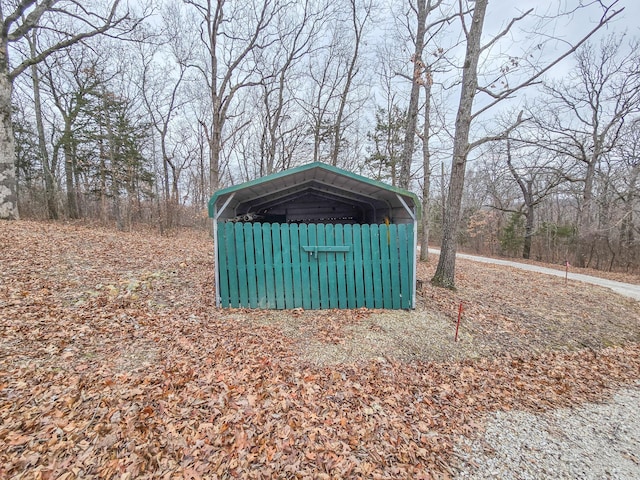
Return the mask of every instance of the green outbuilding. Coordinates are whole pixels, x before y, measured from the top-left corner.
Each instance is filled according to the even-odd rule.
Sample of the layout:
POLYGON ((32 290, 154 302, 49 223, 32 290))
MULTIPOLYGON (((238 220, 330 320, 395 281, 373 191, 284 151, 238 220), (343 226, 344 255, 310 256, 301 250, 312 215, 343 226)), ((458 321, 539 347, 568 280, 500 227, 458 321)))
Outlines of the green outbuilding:
POLYGON ((215 262, 216 306, 275 309, 338 309, 357 308, 408 309, 415 307, 417 228, 420 207, 416 194, 322 163, 315 162, 216 191, 209 201, 209 215, 213 220, 215 262))

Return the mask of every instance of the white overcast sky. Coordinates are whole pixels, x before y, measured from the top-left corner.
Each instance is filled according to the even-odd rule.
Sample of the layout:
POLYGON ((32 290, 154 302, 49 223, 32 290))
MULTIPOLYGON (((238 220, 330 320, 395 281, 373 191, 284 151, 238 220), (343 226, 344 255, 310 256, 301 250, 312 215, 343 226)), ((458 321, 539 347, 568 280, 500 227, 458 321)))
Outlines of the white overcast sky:
MULTIPOLYGON (((518 23, 518 27, 512 29, 513 34, 497 43, 495 48, 488 55, 493 58, 499 58, 500 54, 510 55, 516 58, 529 58, 538 68, 546 65, 549 59, 554 59, 570 48, 569 43, 574 44, 596 26, 602 16, 603 11, 601 7, 595 4, 577 11, 574 15, 551 19, 560 11, 567 11, 568 5, 576 5, 576 0, 489 0, 488 8, 483 33, 484 43, 504 29, 510 20, 533 7, 533 13, 518 23), (537 35, 536 27, 540 25, 540 18, 545 16, 549 19, 545 20, 544 35, 537 35), (530 48, 538 42, 546 38, 559 40, 548 40, 539 51, 530 48), (538 60, 534 55, 541 55, 538 60)), ((619 0, 614 9, 625 9, 593 36, 589 41, 596 42, 613 33, 627 32, 629 37, 640 37, 640 0, 619 0)), ((573 58, 569 57, 554 67, 546 74, 545 78, 563 78, 573 67, 573 58)), ((511 77, 512 87, 517 81, 517 76, 511 77)), ((589 3, 593 0, 582 0, 582 3, 589 3)), ((609 4, 612 0, 603 0, 609 4)))
MULTIPOLYGON (((567 10, 567 4, 574 5, 577 1, 555 0, 489 0, 487 15, 485 25, 485 33, 490 34, 499 31, 510 19, 527 10, 534 8, 534 15, 552 15, 559 10, 567 10)), ((572 18, 564 18, 557 22, 555 35, 569 39, 574 39, 586 32, 595 25, 600 18, 601 9, 596 5, 578 11, 572 18)), ((627 31, 630 36, 638 36, 640 32, 640 0, 619 0, 615 6, 615 10, 625 8, 600 34, 615 31, 627 31)), ((586 4, 590 3, 594 0, 581 0, 586 4)), ((611 3, 612 0, 602 0, 606 3, 611 3)))

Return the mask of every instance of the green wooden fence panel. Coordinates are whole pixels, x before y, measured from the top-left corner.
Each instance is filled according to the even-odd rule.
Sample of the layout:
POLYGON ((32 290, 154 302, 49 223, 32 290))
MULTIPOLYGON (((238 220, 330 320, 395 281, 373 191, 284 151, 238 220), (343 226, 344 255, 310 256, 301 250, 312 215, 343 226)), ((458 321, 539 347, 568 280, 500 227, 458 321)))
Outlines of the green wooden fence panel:
POLYGON ((263 237, 262 233, 263 231, 262 224, 256 222, 253 226, 253 234, 255 254, 255 261, 257 289, 257 304, 259 308, 268 308, 268 301, 266 288, 265 265, 263 237))
POLYGON ((373 284, 373 290, 374 308, 384 308, 384 299, 382 287, 382 271, 380 245, 380 226, 375 224, 370 227, 371 243, 371 260, 373 284))
MULTIPOLYGON (((309 254, 305 252, 300 252, 301 277, 302 281, 300 286, 302 290, 302 307, 305 309, 312 309, 312 288, 310 276, 310 263, 309 254)), ((299 237, 300 247, 310 244, 308 236, 308 229, 306 224, 301 224, 299 227, 299 237)))
POLYGON ((371 242, 371 225, 362 225, 362 249, 364 268, 364 280, 365 302, 365 306, 368 308, 375 308, 375 294, 373 282, 373 268, 371 242))
POLYGON ((290 226, 287 224, 281 224, 282 253, 283 276, 284 282, 284 308, 290 309, 295 307, 295 297, 293 279, 293 268, 291 256, 291 249, 292 247, 290 237, 290 226))
POLYGON ((226 307, 327 309, 325 308, 411 308, 413 289, 413 224, 389 225, 259 224, 221 223, 217 225, 219 250, 218 261, 220 305, 226 307))
POLYGON ((237 273, 237 264, 235 260, 236 255, 235 250, 235 246, 234 223, 227 223, 225 226, 225 244, 228 254, 228 268, 229 290, 229 306, 234 307, 234 308, 239 306, 239 295, 237 273))
POLYGON ((247 276, 248 306, 255 308, 258 306, 257 279, 255 255, 254 238, 252 224, 246 222, 243 226, 243 234, 245 245, 245 252, 247 276))
MULTIPOLYGON (((347 301, 346 266, 347 256, 352 249, 351 246, 345 246, 345 251, 338 253, 334 253, 336 265, 337 301, 337 308, 346 309, 348 304, 347 301)), ((340 224, 336 224, 334 227, 335 245, 345 245, 344 238, 344 225, 340 224)))
MULTIPOLYGON (((319 296, 320 304, 318 308, 327 309, 329 308, 329 295, 328 272, 328 266, 326 261, 321 261, 320 255, 314 253, 313 257, 318 269, 319 289, 319 296)), ((326 246, 325 229, 325 224, 316 224, 316 241, 315 245, 322 246, 326 246)))
POLYGON ((228 253, 227 266, 227 271, 229 286, 229 306, 234 307, 233 298, 238 298, 237 281, 237 266, 235 263, 235 242, 233 225, 226 224, 225 227, 225 247, 228 253))
MULTIPOLYGON (((317 255, 307 253, 309 261, 309 272, 311 283, 311 287, 312 309, 318 309, 322 308, 321 302, 320 281, 320 269, 317 255)), ((310 224, 308 227, 308 241, 309 245, 318 245, 318 225, 314 224, 310 224)))
POLYGON ((224 223, 218 223, 218 238, 217 236, 218 243, 217 248, 220 253, 218 260, 216 258, 218 270, 219 292, 217 292, 222 307, 229 307, 229 288, 228 267, 227 263, 228 261, 228 254, 224 251, 226 247, 226 240, 225 235, 226 231, 224 223))
POLYGON ((237 266, 239 306, 248 306, 248 292, 247 271, 245 253, 245 244, 243 225, 242 223, 236 223, 234 226, 235 248, 235 258, 237 266))
POLYGON ((276 308, 275 284, 274 275, 272 240, 272 233, 271 224, 262 224, 263 241, 266 290, 266 308, 276 308))
MULTIPOLYGON (((417 237, 417 232, 414 232, 414 228, 417 228, 417 226, 413 224, 408 224, 407 228, 409 241, 408 244, 408 260, 407 264, 409 267, 409 281, 407 287, 411 293, 408 297, 412 299, 414 294, 413 292, 416 286, 415 283, 416 273, 415 269, 416 265, 416 256, 417 252, 414 246, 415 234, 417 237)), ((412 305, 410 302, 410 308, 412 305)))
POLYGON ((413 274, 412 274, 414 265, 412 259, 412 255, 415 253, 413 247, 413 235, 407 235, 407 225, 398 225, 398 237, 400 257, 400 278, 402 297, 402 301, 401 308, 411 308, 413 297, 413 274))
POLYGON ((344 263, 345 269, 345 279, 346 289, 344 290, 346 299, 346 304, 340 308, 357 308, 357 304, 355 286, 354 257, 354 252, 353 225, 348 224, 343 227, 343 241, 345 245, 349 245, 351 247, 349 251, 344 254, 345 259, 344 263))
POLYGON ((391 291, 390 257, 390 236, 389 227, 386 225, 380 225, 379 228, 380 252, 381 276, 383 304, 383 308, 388 309, 392 308, 391 291))
POLYGON ((397 309, 401 308, 401 302, 402 296, 400 278, 400 271, 401 267, 400 260, 400 254, 398 242, 398 234, 397 225, 393 224, 388 226, 390 243, 389 247, 390 251, 390 268, 391 278, 392 308, 397 309))
POLYGON ((354 280, 355 302, 355 307, 360 308, 365 306, 365 295, 364 272, 363 254, 362 245, 362 229, 360 225, 357 224, 352 227, 353 241, 353 270, 354 280))
POLYGON ((289 230, 291 249, 292 281, 292 295, 294 307, 286 307, 289 308, 304 308, 302 277, 301 272, 301 248, 299 240, 299 228, 298 224, 292 224, 289 226, 289 230))
POLYGON ((275 308, 279 309, 283 309, 285 305, 284 300, 284 288, 283 265, 283 257, 281 239, 280 224, 274 223, 276 224, 271 224, 271 229, 273 253, 273 265, 275 284, 275 299, 276 301, 275 308))
MULTIPOLYGON (((336 254, 330 251, 326 251, 318 255, 318 261, 326 265, 327 273, 327 282, 328 286, 327 297, 326 297, 328 308, 338 308, 338 302, 336 254)), ((325 227, 325 245, 330 247, 335 245, 335 233, 334 225, 328 224, 323 227, 325 227)))

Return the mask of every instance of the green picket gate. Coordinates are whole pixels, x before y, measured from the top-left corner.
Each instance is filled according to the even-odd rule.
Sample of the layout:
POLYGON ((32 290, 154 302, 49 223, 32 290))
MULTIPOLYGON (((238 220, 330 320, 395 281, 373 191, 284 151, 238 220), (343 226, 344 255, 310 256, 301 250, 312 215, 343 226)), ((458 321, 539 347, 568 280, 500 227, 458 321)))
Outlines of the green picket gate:
POLYGON ((306 309, 361 308, 408 309, 412 307, 413 282, 413 224, 374 225, 245 223, 221 222, 217 226, 218 247, 219 297, 221 306, 276 309, 302 308, 306 309))

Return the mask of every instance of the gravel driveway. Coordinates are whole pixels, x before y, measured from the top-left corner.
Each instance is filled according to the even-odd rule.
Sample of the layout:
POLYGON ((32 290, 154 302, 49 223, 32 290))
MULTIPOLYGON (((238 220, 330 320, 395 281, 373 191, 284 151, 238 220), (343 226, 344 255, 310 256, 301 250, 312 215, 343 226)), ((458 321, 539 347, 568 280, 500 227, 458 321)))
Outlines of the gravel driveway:
POLYGON ((539 414, 519 411, 495 413, 488 417, 485 432, 472 440, 461 437, 456 449, 458 479, 594 479, 640 479, 640 381, 633 386, 621 390, 606 402, 599 404, 588 404, 575 408, 563 408, 539 414))
MULTIPOLYGON (((569 271, 567 279, 580 281, 609 288, 617 293, 640 301, 640 285, 637 285, 610 280, 569 271)), ((505 260, 458 253, 457 257, 479 262, 507 266, 549 275, 564 277, 566 272, 560 270, 505 260)), ((439 255, 439 250, 430 248, 429 251, 439 255)))
MULTIPOLYGON (((497 412, 487 417, 484 431, 473 438, 460 437, 455 452, 458 462, 454 467, 458 478, 471 480, 490 479, 536 480, 543 479, 580 479, 587 480, 618 479, 623 480, 640 479, 640 380, 630 387, 620 390, 605 402, 585 404, 579 407, 558 409, 536 414, 523 411, 497 412)), ((567 278, 609 288, 620 294, 640 301, 640 286, 576 273, 570 272, 567 278)), ((458 253, 458 257, 478 262, 497 264, 544 274, 565 277, 564 271, 510 261, 458 253)), ((439 254, 439 250, 433 249, 434 253, 439 254)))

